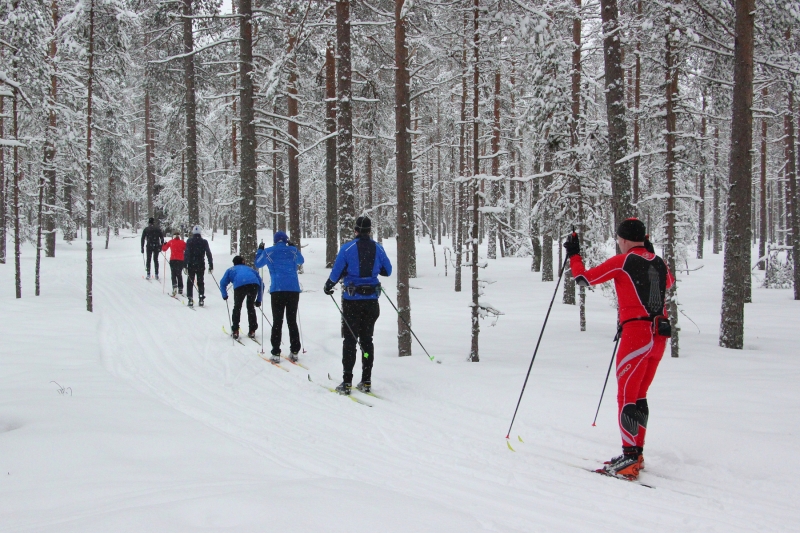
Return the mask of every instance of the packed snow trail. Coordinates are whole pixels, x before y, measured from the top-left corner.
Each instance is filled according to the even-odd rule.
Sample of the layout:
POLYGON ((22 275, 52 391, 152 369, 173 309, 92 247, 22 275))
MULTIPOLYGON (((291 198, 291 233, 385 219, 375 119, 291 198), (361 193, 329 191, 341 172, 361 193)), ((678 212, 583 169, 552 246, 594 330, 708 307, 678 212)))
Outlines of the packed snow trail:
MULTIPOLYGON (((785 291, 756 291, 755 304, 748 304, 748 344, 743 352, 716 348, 721 270, 718 255, 705 260, 706 268, 679 279, 683 310, 700 325, 701 335, 683 320, 681 359, 665 357, 651 391, 651 417, 643 482, 657 486, 655 491, 583 471, 618 453, 619 441, 611 383, 596 428, 590 427, 614 335, 614 311, 598 292, 588 294, 588 332, 577 333, 577 308, 556 303, 511 437, 521 434, 525 443, 514 442, 515 453, 509 452, 503 439, 553 287, 530 272, 527 258, 492 261, 487 272, 496 280, 485 296, 505 313, 494 328, 482 322, 480 364, 464 363, 469 346, 469 292, 453 293, 452 278, 429 266, 429 256, 420 254, 412 298, 412 327, 441 365, 431 363, 417 346, 413 358, 396 358, 396 315, 386 301, 376 327, 373 387, 386 401, 374 400, 370 409, 325 391, 306 377, 325 384, 341 375, 340 315, 321 289, 328 271, 323 268, 324 241, 309 238, 300 307, 306 352, 300 358, 310 371, 289 364, 285 373, 258 357, 256 343, 234 344, 219 331, 228 322, 226 306, 207 272, 206 308, 193 311, 164 296, 161 284, 143 282, 137 245, 132 239, 115 239, 110 250, 95 250, 95 320, 99 320, 99 350, 106 368, 143 393, 209 427, 214 440, 229 439, 244 447, 239 462, 253 461, 253 471, 273 488, 266 499, 286 531, 506 531, 775 531, 792 529, 800 516, 793 499, 800 481, 800 445, 787 421, 799 419, 800 403, 796 389, 800 364, 792 355, 800 313, 785 291), (283 522, 295 513, 298 523, 283 522), (274 500, 286 507, 276 512, 274 500)), ((227 237, 210 241, 217 275, 230 265, 227 237)), ((81 280, 83 263, 62 247, 59 266, 70 271, 63 282, 81 280)), ((232 514, 263 517, 262 501, 251 497, 229 507, 232 514)), ((204 502, 200 498, 170 530, 191 530, 190 510, 202 514, 204 502)), ((231 480, 226 460, 215 465, 221 486, 231 480)), ((154 496, 142 505, 175 505, 154 496)), ((239 523, 237 531, 264 530, 260 528, 239 523)), ((387 252, 395 260, 393 241, 386 241, 387 252)), ((391 295, 395 278, 385 284, 391 295)), ((79 299, 71 313, 81 313, 79 299)), ((1 280, 11 286, 7 271, 1 280)))

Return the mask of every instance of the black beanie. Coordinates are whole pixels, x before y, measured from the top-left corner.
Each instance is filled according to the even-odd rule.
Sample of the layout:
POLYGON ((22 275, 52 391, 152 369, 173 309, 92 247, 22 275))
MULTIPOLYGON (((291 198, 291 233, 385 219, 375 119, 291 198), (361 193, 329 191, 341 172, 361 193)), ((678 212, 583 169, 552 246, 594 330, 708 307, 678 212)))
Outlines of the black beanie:
POLYGON ((617 230, 617 235, 622 238, 634 242, 642 242, 647 238, 645 224, 636 218, 629 218, 621 222, 617 230))
POLYGON ((148 223, 151 225, 154 224, 155 220, 152 217, 148 219, 148 223))
POLYGON ((371 219, 366 216, 361 216, 356 220, 355 229, 356 232, 362 233, 366 234, 371 232, 371 219))
POLYGON ((232 261, 234 265, 240 265, 244 263, 244 261, 242 257, 238 255, 234 257, 232 261))

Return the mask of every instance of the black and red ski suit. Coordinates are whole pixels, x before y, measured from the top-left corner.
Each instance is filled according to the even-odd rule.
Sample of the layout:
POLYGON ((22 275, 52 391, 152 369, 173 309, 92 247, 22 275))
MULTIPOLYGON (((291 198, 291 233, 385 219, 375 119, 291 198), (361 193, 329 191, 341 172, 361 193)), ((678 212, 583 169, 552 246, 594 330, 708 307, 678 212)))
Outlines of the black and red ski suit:
POLYGON ((668 337, 658 334, 656 320, 667 317, 665 293, 675 282, 663 259, 641 247, 635 247, 625 254, 616 255, 598 266, 587 270, 580 255, 573 255, 570 259, 570 266, 576 283, 583 285, 594 285, 614 280, 619 308, 620 341, 616 356, 616 374, 618 385, 618 418, 623 447, 643 447, 649 411, 646 398, 648 390, 664 352, 668 337))

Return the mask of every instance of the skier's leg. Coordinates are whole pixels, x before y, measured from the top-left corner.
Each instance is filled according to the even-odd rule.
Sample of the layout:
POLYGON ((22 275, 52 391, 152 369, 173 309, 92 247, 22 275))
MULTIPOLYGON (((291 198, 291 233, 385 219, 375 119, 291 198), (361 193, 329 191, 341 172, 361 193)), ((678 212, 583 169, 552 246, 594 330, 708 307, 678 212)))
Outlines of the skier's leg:
POLYGON ((351 333, 348 325, 353 329, 353 323, 357 317, 357 301, 349 300, 342 300, 342 308, 343 316, 341 330, 342 330, 343 344, 342 360, 343 368, 343 381, 347 383, 352 383, 353 374, 352 373, 356 358, 357 339, 351 333))
POLYGON ((187 298, 191 300, 193 297, 193 293, 196 271, 192 266, 188 267, 187 283, 187 287, 186 295, 187 293, 187 298))
POLYGON ((149 277, 151 273, 151 269, 152 251, 149 247, 146 250, 146 273, 148 277, 149 277))
POLYGON ((256 331, 258 327, 258 320, 254 305, 258 294, 258 284, 252 284, 245 286, 247 289, 246 300, 248 319, 249 333, 252 333, 256 331))
POLYGON ((178 284, 178 288, 179 292, 182 292, 184 287, 183 282, 183 276, 182 271, 184 267, 184 261, 176 260, 176 272, 178 284))
POLYGON ((156 278, 159 274, 159 254, 160 250, 158 249, 154 249, 149 251, 153 256, 153 258, 155 273, 156 278))
POLYGON ((665 350, 666 344, 668 338, 656 335, 654 339, 654 345, 645 362, 641 380, 637 397, 636 405, 640 415, 640 426, 639 433, 636 437, 636 445, 642 449, 644 446, 646 430, 649 417, 649 406, 647 400, 647 394, 665 350))
POLYGON ((286 320, 289 331, 290 343, 290 349, 291 353, 298 353, 301 348, 299 332, 297 324, 297 313, 300 293, 294 292, 286 292, 286 320))
POLYGON ((361 358, 362 366, 362 382, 371 382, 371 374, 374 361, 374 345, 373 341, 374 327, 375 323, 380 315, 380 309, 378 299, 373 300, 367 300, 363 302, 363 315, 359 324, 360 328, 358 332, 362 347, 364 351, 361 358))
POLYGON ((618 417, 623 449, 637 446, 636 440, 639 433, 642 419, 636 403, 647 364, 647 359, 654 345, 654 340, 650 323, 645 321, 635 321, 625 325, 622 334, 616 360, 616 375, 618 383, 618 417))
POLYGON ((204 274, 206 268, 202 267, 197 270, 197 279, 196 281, 200 300, 201 299, 205 298, 204 293, 204 274))
POLYGON ((281 291, 270 293, 273 319, 273 322, 270 339, 272 347, 272 354, 275 355, 280 354, 281 350, 280 347, 282 335, 282 328, 285 304, 285 292, 281 291))
POLYGON ((236 333, 239 329, 241 311, 241 308, 247 294, 246 287, 240 287, 234 289, 234 304, 232 314, 232 330, 236 333))
POLYGON ((174 292, 178 287, 178 278, 180 274, 179 265, 179 261, 175 260, 169 260, 172 287, 174 292))

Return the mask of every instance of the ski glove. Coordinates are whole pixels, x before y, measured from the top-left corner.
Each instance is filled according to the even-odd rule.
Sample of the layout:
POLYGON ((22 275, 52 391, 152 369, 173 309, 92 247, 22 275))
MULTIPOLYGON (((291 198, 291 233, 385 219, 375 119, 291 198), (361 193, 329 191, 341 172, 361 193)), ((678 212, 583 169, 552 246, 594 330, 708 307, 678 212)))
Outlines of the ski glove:
POLYGON ((257 301, 254 303, 255 307, 261 307, 261 302, 259 301, 257 301))
POLYGON ((580 246, 578 234, 574 232, 567 236, 567 238, 563 245, 566 250, 567 256, 571 257, 575 255, 580 255, 580 246))
POLYGON ((334 293, 334 288, 336 284, 336 283, 328 279, 325 284, 323 290, 323 292, 327 295, 333 295, 334 293))
POLYGON ((224 299, 223 300, 227 301, 228 299, 228 297, 226 296, 222 298, 224 299))
POLYGON ((213 272, 213 265, 209 265, 209 273, 213 272))
POLYGON ((141 252, 143 254, 144 254, 144 250, 142 247, 141 252))
POLYGON ((263 250, 265 247, 265 245, 263 241, 259 244, 258 249, 259 250, 263 250))

